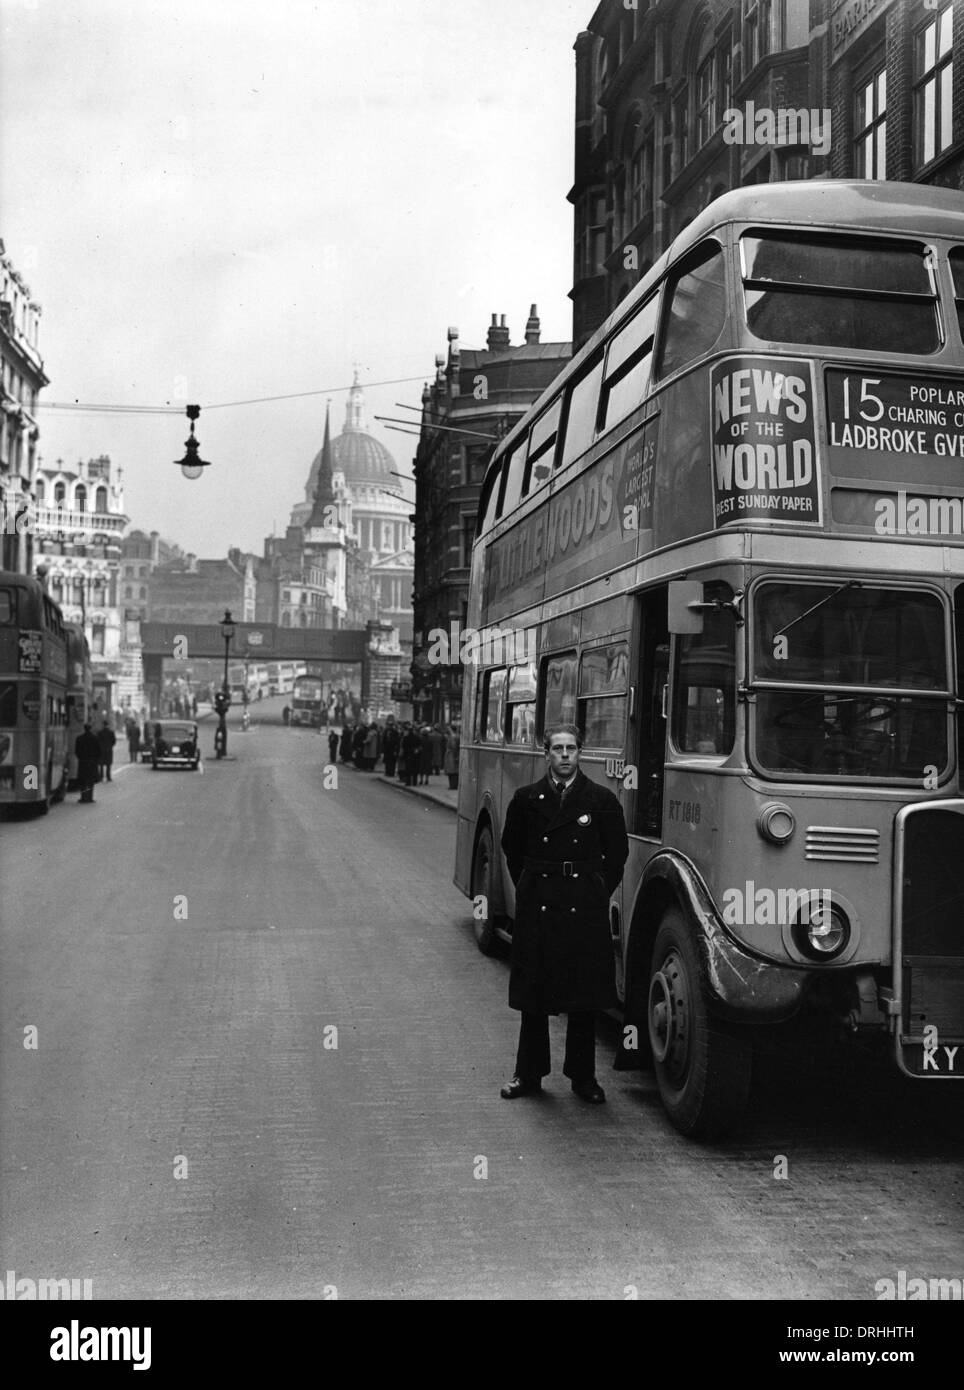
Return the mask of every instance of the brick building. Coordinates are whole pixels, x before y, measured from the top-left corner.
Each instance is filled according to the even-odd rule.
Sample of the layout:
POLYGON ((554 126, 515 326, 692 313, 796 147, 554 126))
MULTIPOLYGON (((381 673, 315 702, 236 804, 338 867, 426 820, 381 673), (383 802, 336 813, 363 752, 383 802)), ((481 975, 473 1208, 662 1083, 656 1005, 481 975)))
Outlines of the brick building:
POLYGON ((456 327, 448 330, 448 355, 437 357, 435 381, 423 391, 421 425, 415 463, 414 647, 411 671, 415 717, 434 723, 461 714, 462 674, 460 666, 433 666, 426 660, 433 628, 449 632, 451 623, 466 624, 469 566, 481 485, 494 444, 506 434, 571 358, 571 343, 540 343, 540 321, 533 304, 526 327, 524 343, 513 347, 504 317, 493 315, 485 349, 462 347, 456 327))
POLYGON ((150 576, 150 612, 152 620, 160 622, 211 623, 220 621, 225 610, 230 610, 236 622, 255 622, 256 583, 255 572, 256 557, 231 548, 226 559, 197 560, 192 554, 171 565, 157 567, 150 576))
POLYGON ((637 0, 602 0, 576 44, 575 180, 568 197, 574 207, 573 339, 577 350, 700 209, 729 188, 788 179, 863 177, 929 182, 964 188, 964 0, 741 0, 637 0))

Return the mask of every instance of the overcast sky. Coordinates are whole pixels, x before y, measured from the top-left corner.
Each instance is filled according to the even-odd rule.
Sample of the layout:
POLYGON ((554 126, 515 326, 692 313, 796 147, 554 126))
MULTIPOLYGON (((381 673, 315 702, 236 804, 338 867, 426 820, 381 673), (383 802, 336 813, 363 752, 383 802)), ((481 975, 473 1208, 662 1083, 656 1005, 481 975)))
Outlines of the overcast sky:
MULTIPOLYGON (((416 404, 452 323, 466 346, 483 346, 491 312, 506 313, 514 342, 521 341, 530 302, 538 302, 545 341, 571 338, 572 213, 574 41, 595 10, 595 0, 147 0, 0 0, 0 237, 43 309, 40 344, 50 382, 40 401, 124 405, 201 404, 197 435, 212 466, 199 482, 186 482, 172 461, 183 454, 186 418, 40 411, 40 452, 47 462, 107 454, 123 466, 131 525, 155 530, 203 556, 223 555, 230 544, 261 552, 264 535, 283 531, 322 438, 326 396, 218 410, 217 403, 348 386, 356 361, 364 384, 410 376, 416 381, 366 391, 369 413, 404 415, 393 402, 416 404)), ((416 441, 371 425, 407 471, 416 441)), ((343 428, 344 390, 331 393, 333 434, 343 428)))

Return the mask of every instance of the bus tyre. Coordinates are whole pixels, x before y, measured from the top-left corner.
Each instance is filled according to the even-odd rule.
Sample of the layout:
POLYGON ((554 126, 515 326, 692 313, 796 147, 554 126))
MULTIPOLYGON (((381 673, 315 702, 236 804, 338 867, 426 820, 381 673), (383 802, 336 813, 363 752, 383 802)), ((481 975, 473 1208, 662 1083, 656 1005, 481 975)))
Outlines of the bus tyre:
POLYGON ((719 1021, 709 1011, 701 982, 698 949, 678 908, 670 908, 662 916, 653 951, 647 1014, 655 1070, 663 1104, 676 1129, 696 1139, 711 1139, 728 1133, 741 1119, 748 1099, 752 1060, 752 1045, 747 1031, 719 1021))
POLYGON ((480 833, 474 854, 472 876, 472 893, 474 910, 473 921, 475 939, 479 949, 485 955, 492 956, 498 954, 499 940, 495 933, 494 914, 492 909, 495 872, 494 844, 491 830, 487 825, 480 833), (477 914, 483 908, 487 909, 481 919, 477 914), (485 901, 478 907, 474 907, 480 897, 485 901))

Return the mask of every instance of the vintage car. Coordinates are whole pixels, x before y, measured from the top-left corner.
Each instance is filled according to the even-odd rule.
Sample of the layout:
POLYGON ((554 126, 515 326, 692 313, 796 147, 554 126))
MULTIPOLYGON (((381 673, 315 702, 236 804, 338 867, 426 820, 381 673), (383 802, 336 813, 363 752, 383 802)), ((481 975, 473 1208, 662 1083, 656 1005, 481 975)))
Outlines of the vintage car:
POLYGON ((197 769, 201 759, 198 726, 193 720, 166 719, 152 723, 151 765, 154 771, 163 766, 179 766, 197 769))

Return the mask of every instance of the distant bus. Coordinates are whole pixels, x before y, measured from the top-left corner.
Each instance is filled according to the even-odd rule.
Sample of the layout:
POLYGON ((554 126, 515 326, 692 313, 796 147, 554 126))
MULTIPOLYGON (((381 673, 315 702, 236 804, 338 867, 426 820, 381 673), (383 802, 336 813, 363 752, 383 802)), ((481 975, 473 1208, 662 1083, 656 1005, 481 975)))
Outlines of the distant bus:
POLYGON ((68 638, 61 612, 36 579, 18 573, 0 572, 0 804, 34 804, 44 814, 52 801, 62 799, 67 787, 67 664, 68 638))
POLYGON ((299 725, 317 728, 322 724, 323 696, 323 683, 320 677, 303 675, 294 679, 292 705, 290 721, 291 725, 299 725))
POLYGON ((84 724, 90 720, 93 706, 93 685, 89 646, 82 628, 75 624, 65 624, 67 640, 67 683, 66 690, 68 787, 76 786, 78 771, 77 760, 74 750, 76 738, 83 732, 84 724))
POLYGON ((582 737, 582 771, 619 797, 629 831, 630 859, 608 908, 627 1047, 651 1055, 664 1107, 680 1131, 704 1138, 730 1129, 747 1103, 755 1041, 764 1026, 808 1015, 832 1036, 878 1039, 906 1076, 948 1082, 964 1079, 964 815, 960 766, 964 719, 964 196, 943 187, 827 179, 732 190, 696 216, 495 451, 482 488, 468 602, 463 721, 455 883, 484 908, 475 927, 483 951, 509 938, 516 897, 499 845, 512 793, 544 775, 543 732, 554 722, 575 723, 582 737))

